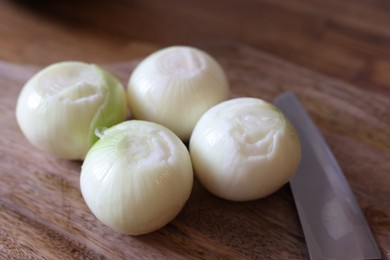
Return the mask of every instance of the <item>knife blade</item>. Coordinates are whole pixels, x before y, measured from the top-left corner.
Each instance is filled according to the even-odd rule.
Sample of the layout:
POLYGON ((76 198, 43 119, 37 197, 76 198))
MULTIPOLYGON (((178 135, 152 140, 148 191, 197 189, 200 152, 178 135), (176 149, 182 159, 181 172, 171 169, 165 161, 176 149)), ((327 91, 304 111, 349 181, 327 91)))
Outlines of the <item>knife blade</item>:
POLYGON ((340 167, 330 149, 323 138, 320 132, 298 99, 292 92, 288 91, 280 95, 274 102, 276 106, 280 108, 297 130, 301 143, 302 158, 297 171, 290 181, 290 185, 302 227, 309 253, 310 259, 341 259, 345 260, 352 259, 382 259, 381 254, 371 230, 353 193, 340 167))

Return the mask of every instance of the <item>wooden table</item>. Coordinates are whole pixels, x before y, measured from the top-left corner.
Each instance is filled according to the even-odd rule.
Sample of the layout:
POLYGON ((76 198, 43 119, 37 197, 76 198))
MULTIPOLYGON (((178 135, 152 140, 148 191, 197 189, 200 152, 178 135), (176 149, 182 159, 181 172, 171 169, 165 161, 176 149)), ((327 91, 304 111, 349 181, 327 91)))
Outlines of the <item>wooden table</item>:
POLYGON ((9 1, 0 1, 0 124, 3 130, 0 136, 0 258, 13 259, 118 259, 147 258, 172 259, 307 259, 306 247, 290 190, 287 185, 267 198, 245 203, 233 203, 213 197, 196 180, 190 199, 181 213, 174 221, 159 231, 140 237, 125 236, 112 231, 96 220, 83 201, 79 190, 79 175, 81 162, 59 160, 38 151, 25 140, 16 123, 14 113, 17 96, 25 81, 42 67, 60 60, 79 60, 101 64, 120 78, 124 85, 132 70, 143 57, 160 47, 176 44, 186 44, 204 49, 216 58, 227 72, 232 90, 232 96, 254 96, 271 101, 284 90, 295 91, 324 135, 344 171, 372 229, 385 259, 390 259, 390 66, 390 3, 386 1, 308 1, 266 0, 188 1, 184 4, 178 0, 156 1, 90 1, 9 1))

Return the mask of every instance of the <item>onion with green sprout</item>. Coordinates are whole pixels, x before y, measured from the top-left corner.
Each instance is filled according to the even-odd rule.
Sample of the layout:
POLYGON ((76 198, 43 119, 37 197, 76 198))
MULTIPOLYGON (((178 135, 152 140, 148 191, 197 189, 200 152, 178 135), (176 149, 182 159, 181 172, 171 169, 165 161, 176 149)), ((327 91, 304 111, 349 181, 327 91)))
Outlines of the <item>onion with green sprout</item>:
POLYGON ((166 225, 180 212, 191 193, 193 182, 193 173, 191 161, 187 148, 179 138, 170 130, 156 123, 135 120, 131 120, 119 124, 102 132, 100 138, 88 153, 82 166, 80 182, 82 194, 88 206, 99 220, 114 230, 131 235, 139 235, 154 231, 166 225))
POLYGON ((35 146, 41 150, 63 159, 83 159, 87 152, 97 139, 95 135, 95 129, 111 126, 125 120, 128 112, 125 90, 120 81, 112 74, 96 65, 73 61, 55 63, 45 68, 32 77, 24 86, 17 101, 16 116, 19 125, 26 138, 35 146))

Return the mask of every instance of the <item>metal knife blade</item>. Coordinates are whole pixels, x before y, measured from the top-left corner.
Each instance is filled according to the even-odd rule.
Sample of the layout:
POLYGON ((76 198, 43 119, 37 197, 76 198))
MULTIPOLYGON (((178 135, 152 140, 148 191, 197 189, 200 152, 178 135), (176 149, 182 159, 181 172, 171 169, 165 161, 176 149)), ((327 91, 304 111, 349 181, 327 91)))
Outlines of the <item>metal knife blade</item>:
POLYGON ((290 184, 308 248, 310 259, 341 259, 345 260, 352 259, 382 259, 381 254, 371 230, 339 165, 318 129, 296 96, 291 92, 285 92, 276 99, 275 103, 289 119, 296 129, 301 141, 302 157, 300 165, 294 177, 290 180, 290 184))

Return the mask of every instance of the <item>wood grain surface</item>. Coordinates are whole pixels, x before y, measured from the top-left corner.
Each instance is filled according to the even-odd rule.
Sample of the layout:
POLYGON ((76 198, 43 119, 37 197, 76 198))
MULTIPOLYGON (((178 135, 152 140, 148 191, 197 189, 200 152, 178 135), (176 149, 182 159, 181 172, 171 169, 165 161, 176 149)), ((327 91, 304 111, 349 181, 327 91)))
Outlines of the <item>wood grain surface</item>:
MULTIPOLYGON (((38 151, 27 142, 18 127, 15 118, 15 107, 17 98, 22 86, 40 67, 14 64, 0 61, 0 123, 2 131, 0 138, 0 257, 6 259, 307 259, 306 246, 290 190, 287 185, 267 198, 243 203, 225 201, 210 194, 196 181, 190 198, 181 213, 168 226, 150 234, 134 237, 120 234, 111 230, 99 222, 88 209, 81 196, 79 185, 79 178, 81 162, 60 160, 38 151)), ((285 90, 294 90, 320 129, 339 162, 359 202, 376 238, 385 259, 390 259, 390 174, 390 101, 388 97, 363 90, 284 61, 256 49, 238 44, 219 43, 215 44, 205 44, 201 47, 215 57, 226 70, 232 89, 232 96, 254 96, 270 101, 285 90)), ((124 84, 139 59, 126 62, 102 65, 119 77, 124 84)))

